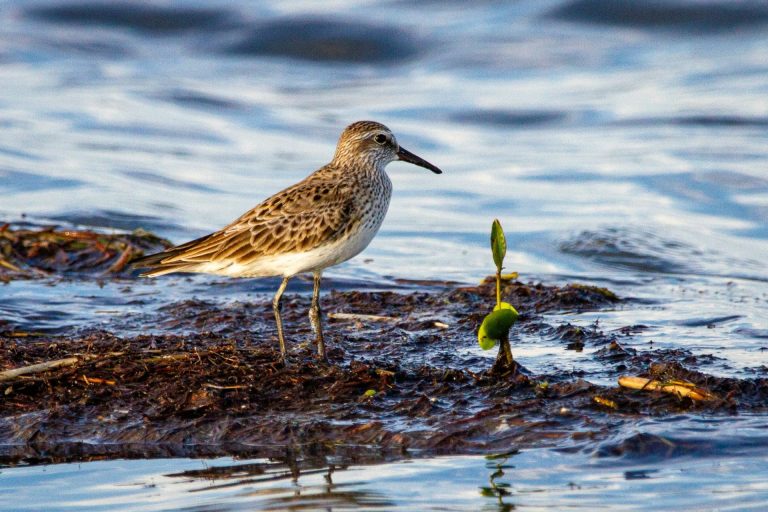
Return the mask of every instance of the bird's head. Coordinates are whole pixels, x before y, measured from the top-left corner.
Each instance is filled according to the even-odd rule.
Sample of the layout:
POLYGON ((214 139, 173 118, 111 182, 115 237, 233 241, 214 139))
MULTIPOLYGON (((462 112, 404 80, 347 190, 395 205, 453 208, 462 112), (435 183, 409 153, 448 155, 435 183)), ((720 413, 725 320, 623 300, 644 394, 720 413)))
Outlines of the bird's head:
POLYGON ((400 160, 428 169, 437 174, 443 173, 440 169, 418 156, 408 151, 400 146, 391 130, 382 124, 372 121, 358 121, 346 127, 339 139, 333 161, 338 164, 344 164, 344 162, 362 162, 371 164, 376 167, 382 169, 390 162, 400 160))

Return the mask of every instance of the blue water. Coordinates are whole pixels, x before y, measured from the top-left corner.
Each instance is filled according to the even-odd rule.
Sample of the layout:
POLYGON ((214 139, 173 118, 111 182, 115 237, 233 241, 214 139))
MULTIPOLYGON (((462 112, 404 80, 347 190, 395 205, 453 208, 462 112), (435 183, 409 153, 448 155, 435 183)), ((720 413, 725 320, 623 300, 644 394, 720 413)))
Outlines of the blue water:
MULTIPOLYGON (((180 242, 221 227, 258 202, 328 161, 341 128, 357 119, 375 119, 392 127, 402 145, 444 169, 441 176, 398 162, 388 168, 396 189, 384 227, 364 254, 328 272, 334 287, 386 287, 399 278, 477 281, 492 270, 486 243, 492 218, 501 219, 509 240, 508 269, 520 272, 522 279, 561 283, 575 280, 606 286, 637 301, 618 310, 549 317, 586 326, 597 320, 605 331, 639 323, 648 327, 623 342, 642 351, 652 346, 716 355, 701 368, 714 375, 765 376, 768 327, 768 7, 763 1, 659 0, 648 2, 601 0, 490 2, 290 2, 95 3, 0 1, 0 219, 115 229, 147 228, 180 242)), ((0 318, 21 329, 57 331, 96 325, 109 328, 152 308, 193 295, 219 301, 249 300, 271 291, 273 282, 230 282, 202 276, 157 282, 19 281, 0 286, 0 318)), ((697 509, 714 507, 722 495, 747 508, 763 490, 739 471, 766 473, 764 446, 740 458, 722 455, 723 482, 697 509)), ((587 359, 554 341, 522 338, 514 353, 532 372, 585 365, 587 359)), ((696 485, 716 485, 698 469, 692 473, 677 463, 661 464, 645 485, 674 481, 682 471, 696 485)), ((361 477, 375 491, 391 498, 396 486, 371 469, 361 477)), ((572 479, 583 474, 583 459, 564 459, 556 472, 572 479)), ((483 467, 479 459, 435 459, 411 464, 483 467)), ((24 468, 31 474, 57 474, 67 482, 77 481, 76 471, 58 468, 24 468)), ((554 499, 562 490, 536 476, 528 484, 554 499)), ((145 461, 137 472, 160 473, 174 461, 145 461)), ((600 491, 589 495, 597 506, 622 506, 600 491)), ((157 504, 177 486, 158 487, 157 504)), ((728 428, 724 421, 706 436, 719 436, 728 428)), ((84 488, 77 499, 90 501, 92 489, 84 488)), ((10 487, 22 494, 29 477, 10 487)), ((298 283, 290 291, 304 292, 307 284, 298 283)), ((468 332, 467 350, 477 350, 468 332)), ((183 507, 172 500, 164 508, 183 507)))

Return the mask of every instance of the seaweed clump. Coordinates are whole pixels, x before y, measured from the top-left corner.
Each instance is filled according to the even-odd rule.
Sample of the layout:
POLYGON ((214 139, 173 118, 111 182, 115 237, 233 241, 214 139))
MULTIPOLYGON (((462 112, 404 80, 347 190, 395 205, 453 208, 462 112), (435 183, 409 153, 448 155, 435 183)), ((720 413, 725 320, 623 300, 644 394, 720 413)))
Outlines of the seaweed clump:
POLYGON ((110 234, 79 230, 63 229, 53 226, 29 229, 15 229, 7 223, 0 226, 0 281, 7 282, 14 279, 29 279, 76 273, 82 274, 119 276, 129 274, 128 265, 130 261, 148 252, 154 252, 171 246, 170 242, 138 228, 133 233, 116 233, 110 234))

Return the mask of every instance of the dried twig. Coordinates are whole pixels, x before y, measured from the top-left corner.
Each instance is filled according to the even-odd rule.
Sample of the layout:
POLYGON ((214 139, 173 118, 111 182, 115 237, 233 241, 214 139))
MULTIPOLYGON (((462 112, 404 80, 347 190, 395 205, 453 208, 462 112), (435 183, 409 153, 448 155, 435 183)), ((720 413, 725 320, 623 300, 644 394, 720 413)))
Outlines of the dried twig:
POLYGON ((598 404, 608 407, 615 410, 618 410, 619 408, 618 404, 613 400, 608 399, 600 396, 594 396, 593 401, 598 404))
POLYGON ((116 273, 122 271, 131 259, 134 253, 132 245, 127 245, 127 246, 118 259, 107 269, 107 273, 116 273))
POLYGON ((39 363, 0 372, 0 382, 8 382, 24 376, 36 374, 59 368, 74 366, 79 363, 97 359, 105 359, 109 357, 117 357, 122 356, 125 352, 111 352, 99 355, 87 354, 79 354, 75 356, 39 363))
POLYGON ((204 383, 203 386, 204 387, 212 389, 221 390, 225 390, 244 389, 248 387, 247 385, 232 385, 224 386, 211 383, 204 383))
MULTIPOLYGON (((14 331, 10 331, 12 332, 6 334, 7 336, 15 338, 23 338, 30 337, 45 336, 45 333, 39 332, 14 331)), ((48 344, 51 343, 47 341, 44 343, 48 344)))
POLYGON ((8 261, 1 257, 0 258, 0 266, 2 266, 11 270, 11 271, 18 272, 24 272, 20 268, 14 265, 8 261))
POLYGON ((158 363, 175 361, 187 359, 191 357, 192 353, 178 353, 174 354, 168 354, 151 357, 140 360, 141 363, 158 363))
POLYGON ((70 357, 31 365, 0 372, 0 382, 5 382, 17 379, 22 376, 40 373, 57 368, 75 365, 83 359, 79 357, 70 357))
POLYGON ((82 375, 83 381, 87 384, 101 384, 108 385, 112 386, 116 384, 116 381, 94 377, 87 377, 86 375, 82 375))
POLYGON ((368 321, 372 321, 374 322, 379 321, 386 322, 399 320, 395 317, 385 316, 365 314, 347 313, 339 313, 333 312, 328 314, 328 318, 338 320, 368 321))

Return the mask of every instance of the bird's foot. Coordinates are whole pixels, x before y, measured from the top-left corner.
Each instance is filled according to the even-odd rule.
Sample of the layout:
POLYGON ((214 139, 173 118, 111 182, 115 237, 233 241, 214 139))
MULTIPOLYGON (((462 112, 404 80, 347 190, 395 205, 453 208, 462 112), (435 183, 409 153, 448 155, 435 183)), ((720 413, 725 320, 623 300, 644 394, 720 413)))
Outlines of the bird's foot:
POLYGON ((324 341, 322 337, 318 337, 316 341, 317 348, 316 359, 321 362, 327 362, 327 358, 326 349, 324 341))
POLYGON ((292 366, 292 364, 290 358, 286 355, 281 355, 278 360, 279 361, 277 362, 282 364, 284 368, 288 368, 292 366))

